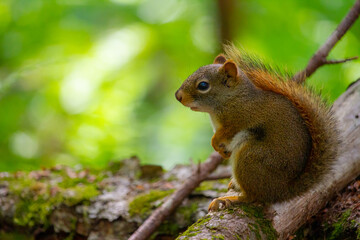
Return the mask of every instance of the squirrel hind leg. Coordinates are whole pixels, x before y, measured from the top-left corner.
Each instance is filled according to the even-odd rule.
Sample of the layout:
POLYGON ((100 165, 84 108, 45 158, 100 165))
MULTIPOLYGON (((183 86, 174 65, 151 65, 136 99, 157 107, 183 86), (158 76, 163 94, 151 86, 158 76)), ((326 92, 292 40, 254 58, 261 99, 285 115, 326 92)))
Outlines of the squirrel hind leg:
POLYGON ((246 203, 253 202, 246 197, 247 196, 241 195, 239 196, 230 196, 220 197, 213 200, 210 204, 208 208, 208 211, 218 211, 222 209, 229 209, 239 205, 242 203, 246 203))

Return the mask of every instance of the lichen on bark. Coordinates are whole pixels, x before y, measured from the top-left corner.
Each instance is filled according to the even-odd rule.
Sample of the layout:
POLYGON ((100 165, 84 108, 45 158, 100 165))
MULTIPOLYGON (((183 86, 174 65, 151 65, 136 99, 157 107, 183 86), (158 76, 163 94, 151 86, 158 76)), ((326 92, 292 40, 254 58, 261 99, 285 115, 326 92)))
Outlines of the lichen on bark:
MULTIPOLYGON (((169 172, 164 171, 158 166, 141 166, 137 158, 132 158, 113 162, 106 168, 98 170, 80 169, 74 169, 62 166, 30 172, 0 173, 0 229, 15 232, 19 231, 29 237, 33 235, 40 239, 40 235, 57 237, 64 236, 69 239, 83 237, 94 240, 99 239, 127 239, 153 210, 164 202, 167 197, 192 173, 191 166, 178 166, 169 172)), ((226 188, 226 183, 222 181, 214 181, 204 184, 205 188, 199 189, 183 201, 182 205, 168 218, 164 222, 154 234, 152 238, 156 239, 161 236, 176 236, 197 220, 206 214, 206 209, 213 195, 226 188)), ((4 232, 0 231, 0 239, 5 238, 4 232)))

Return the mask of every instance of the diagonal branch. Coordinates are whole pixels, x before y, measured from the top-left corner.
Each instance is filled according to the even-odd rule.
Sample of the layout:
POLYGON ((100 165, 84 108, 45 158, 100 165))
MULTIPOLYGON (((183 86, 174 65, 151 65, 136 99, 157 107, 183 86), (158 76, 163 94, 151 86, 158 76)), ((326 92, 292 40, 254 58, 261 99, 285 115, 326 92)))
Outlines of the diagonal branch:
POLYGON ((148 239, 151 235, 160 225, 166 217, 168 217, 181 203, 201 182, 205 180, 208 176, 222 161, 221 156, 217 152, 213 152, 205 163, 199 164, 197 168, 192 177, 191 177, 178 189, 158 208, 154 211, 151 215, 136 231, 128 240, 143 240, 148 239))
POLYGON ((231 175, 231 170, 229 169, 222 169, 222 172, 217 173, 213 173, 207 176, 206 180, 215 180, 231 178, 232 174, 231 175))
MULTIPOLYGON (((335 30, 327 40, 324 45, 320 47, 310 60, 305 70, 299 72, 294 76, 294 80, 300 83, 303 83, 307 77, 311 76, 317 69, 323 65, 328 64, 332 64, 336 62, 327 60, 328 55, 331 50, 335 45, 343 36, 350 28, 359 16, 360 12, 360 0, 356 0, 355 4, 353 6, 348 13, 335 30)), ((348 60, 352 60, 357 58, 353 58, 348 60)), ((340 61, 335 63, 340 63, 340 61)))

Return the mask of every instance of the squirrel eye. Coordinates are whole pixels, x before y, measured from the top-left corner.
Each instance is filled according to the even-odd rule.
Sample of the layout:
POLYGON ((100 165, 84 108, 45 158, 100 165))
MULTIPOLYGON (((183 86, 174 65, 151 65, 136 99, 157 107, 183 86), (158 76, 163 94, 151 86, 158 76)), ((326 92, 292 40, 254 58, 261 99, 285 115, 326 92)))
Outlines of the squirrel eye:
POLYGON ((200 91, 204 91, 208 89, 209 87, 209 83, 204 81, 203 81, 199 83, 197 87, 197 89, 202 90, 200 91))

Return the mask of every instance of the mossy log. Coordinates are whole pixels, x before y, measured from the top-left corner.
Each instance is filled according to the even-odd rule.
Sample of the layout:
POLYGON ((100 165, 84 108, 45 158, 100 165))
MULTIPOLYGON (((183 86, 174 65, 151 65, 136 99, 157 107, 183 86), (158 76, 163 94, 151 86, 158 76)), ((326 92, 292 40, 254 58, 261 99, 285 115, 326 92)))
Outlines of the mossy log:
MULTIPOLYGON (((178 238, 181 239, 268 239, 286 239, 295 237, 295 232, 313 216, 318 213, 335 194, 340 191, 360 174, 360 81, 357 81, 348 88, 346 92, 339 97, 333 106, 334 113, 339 122, 339 127, 344 140, 335 168, 339 174, 331 174, 319 187, 308 192, 302 196, 285 203, 275 204, 268 207, 263 211, 260 209, 252 213, 247 211, 248 205, 244 205, 230 212, 225 210, 215 213, 209 213, 197 224, 191 227, 178 238), (259 212, 264 212, 268 220, 271 224, 267 223, 259 212)), ((349 208, 344 216, 338 216, 345 221, 350 218, 346 217, 355 214, 351 211, 359 211, 359 206, 356 208, 349 208)), ((359 223, 359 212, 357 212, 357 219, 351 219, 352 223, 348 225, 358 228, 359 223)), ((359 199, 360 195, 355 196, 359 199)), ((360 233, 357 229, 356 232, 360 233)))
MULTIPOLYGON (((153 210, 162 203, 181 182, 178 178, 192 172, 192 166, 178 166, 169 172, 165 172, 158 166, 140 166, 138 159, 132 158, 110 164, 109 168, 99 171, 79 169, 75 170, 67 167, 56 167, 28 173, 20 172, 12 174, 0 172, 0 239, 127 239, 153 210)), ((249 238, 262 238, 266 235, 274 238, 271 222, 265 219, 260 206, 245 205, 240 209, 214 213, 203 218, 207 211, 207 207, 212 199, 225 193, 229 179, 223 179, 204 182, 185 200, 181 206, 158 230, 153 236, 153 239, 173 239, 190 225, 198 221, 183 234, 191 236, 199 232, 201 226, 205 225, 212 231, 214 239, 228 239, 228 236, 219 232, 223 222, 234 224, 235 228, 230 225, 223 227, 223 230, 230 229, 236 232, 238 227, 243 227, 246 221, 252 231, 249 238)), ((298 236, 310 237, 312 239, 324 239, 323 236, 338 236, 342 239, 349 235, 351 240, 358 234, 360 210, 359 206, 360 182, 355 180, 325 208, 297 232, 298 236)), ((214 175, 228 170, 227 166, 221 166, 214 175)))
MULTIPOLYGON (((140 165, 140 161, 135 157, 129 159, 113 162, 106 168, 101 170, 77 169, 61 166, 30 172, 0 173, 0 239, 14 239, 15 234, 26 234, 20 239, 127 239, 137 229, 156 207, 160 206, 174 190, 180 186, 194 171, 198 166, 177 166, 170 171, 166 172, 159 166, 149 165, 140 165)), ((205 181, 189 196, 182 203, 175 213, 167 219, 153 235, 154 240, 168 237, 175 238, 178 234, 207 213, 207 207, 212 199, 227 191, 228 179, 205 181)), ((224 165, 218 168, 213 174, 231 171, 224 165)))

